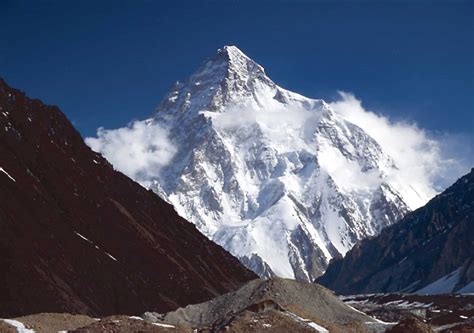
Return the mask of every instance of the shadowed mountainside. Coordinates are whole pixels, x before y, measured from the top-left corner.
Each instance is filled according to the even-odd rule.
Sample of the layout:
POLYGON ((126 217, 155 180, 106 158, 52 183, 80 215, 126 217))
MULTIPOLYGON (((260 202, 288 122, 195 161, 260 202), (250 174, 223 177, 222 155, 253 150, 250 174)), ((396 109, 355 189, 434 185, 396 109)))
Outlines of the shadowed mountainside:
POLYGON ((112 314, 134 314, 152 310, 164 312, 191 303, 201 302, 234 289, 256 277, 226 251, 203 236, 194 225, 179 217, 171 205, 114 169, 105 159, 85 145, 80 135, 56 106, 48 106, 37 100, 30 99, 23 93, 10 87, 0 78, 0 316, 7 317, 43 312, 66 312, 102 316, 112 314))
POLYGON ((409 214, 398 223, 383 230, 379 236, 364 240, 357 245, 342 259, 333 260, 324 275, 315 281, 341 294, 371 293, 403 291, 431 294, 457 292, 474 292, 474 168, 468 174, 460 178, 455 184, 433 199, 425 206, 409 214))

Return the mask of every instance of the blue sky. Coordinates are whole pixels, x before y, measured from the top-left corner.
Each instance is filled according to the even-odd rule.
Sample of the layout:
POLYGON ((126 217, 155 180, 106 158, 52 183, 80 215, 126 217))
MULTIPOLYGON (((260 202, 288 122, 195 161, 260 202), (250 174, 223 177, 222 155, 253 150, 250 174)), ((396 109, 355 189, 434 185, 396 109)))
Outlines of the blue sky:
POLYGON ((338 90, 350 91, 362 100, 365 107, 396 120, 412 121, 433 132, 463 133, 472 144, 474 133, 474 1, 298 1, 90 1, 0 0, 0 74, 9 84, 62 109, 84 136, 92 136, 100 125, 109 128, 121 127, 131 120, 148 117, 173 83, 186 77, 219 47, 233 43, 266 68, 268 75, 281 86, 310 97, 323 98, 329 101, 336 99, 338 90))

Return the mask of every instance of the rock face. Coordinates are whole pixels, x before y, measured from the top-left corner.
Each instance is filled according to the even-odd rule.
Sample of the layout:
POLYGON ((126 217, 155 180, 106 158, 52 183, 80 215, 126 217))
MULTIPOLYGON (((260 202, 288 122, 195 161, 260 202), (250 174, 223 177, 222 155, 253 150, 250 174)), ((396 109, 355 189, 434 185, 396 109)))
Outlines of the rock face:
POLYGON ((378 234, 381 229, 397 221, 409 211, 425 203, 429 197, 420 197, 413 188, 388 176, 398 168, 393 160, 375 140, 360 128, 333 111, 324 101, 305 97, 279 87, 265 73, 264 69, 234 46, 226 46, 185 81, 177 84, 159 105, 154 117, 145 121, 148 126, 160 125, 169 130, 171 142, 176 146, 177 152, 171 163, 162 169, 159 176, 147 176, 155 172, 145 172, 136 179, 173 204, 180 215, 195 223, 199 230, 239 258, 243 264, 264 277, 278 276, 312 281, 324 271, 331 258, 342 256, 360 239, 378 234))
POLYGON ((401 291, 428 294, 459 292, 474 292, 473 262, 474 254, 474 168, 470 173, 459 179, 455 184, 433 199, 425 206, 409 214, 398 223, 383 230, 379 236, 363 241, 348 252, 345 258, 332 261, 324 275, 316 281, 339 293, 348 294, 401 291))
POLYGON ((58 108, 45 105, 39 101, 27 98, 23 93, 8 86, 0 79, 0 318, 40 312, 66 312, 86 314, 95 316, 111 314, 136 314, 147 310, 166 311, 191 303, 200 302, 229 291, 256 277, 226 251, 203 236, 193 225, 177 215, 172 206, 119 172, 115 171, 107 161, 84 144, 82 138, 58 108))

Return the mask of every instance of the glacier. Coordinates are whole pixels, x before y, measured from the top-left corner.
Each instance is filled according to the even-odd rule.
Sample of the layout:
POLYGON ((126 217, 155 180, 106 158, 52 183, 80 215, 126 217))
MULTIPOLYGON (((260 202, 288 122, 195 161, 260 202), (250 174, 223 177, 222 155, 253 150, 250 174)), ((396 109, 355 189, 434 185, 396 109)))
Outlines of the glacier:
MULTIPOLYGON (((323 273, 332 258, 342 256, 360 239, 376 235, 386 226, 394 223, 410 211, 424 204, 431 196, 397 177, 397 165, 393 159, 376 140, 320 99, 308 98, 280 87, 267 76, 264 69, 235 46, 225 46, 209 59, 189 78, 174 85, 150 119, 143 120, 143 124, 167 129, 167 139, 177 148, 169 162, 161 166, 159 172, 143 172, 137 180, 172 204, 180 215, 195 224, 202 233, 238 257, 243 264, 263 277, 277 276, 312 281, 323 273)), ((89 143, 96 151, 102 150, 89 143)))

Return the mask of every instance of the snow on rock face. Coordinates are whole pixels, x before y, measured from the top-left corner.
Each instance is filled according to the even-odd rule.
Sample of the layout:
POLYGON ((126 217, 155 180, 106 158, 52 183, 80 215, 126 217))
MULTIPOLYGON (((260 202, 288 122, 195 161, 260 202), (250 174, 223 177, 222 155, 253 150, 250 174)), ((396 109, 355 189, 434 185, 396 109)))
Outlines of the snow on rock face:
POLYGON ((469 294, 474 292, 474 264, 472 260, 467 260, 465 264, 457 269, 416 291, 414 293, 421 295, 450 294, 451 293, 465 294, 469 294))
POLYGON ((1 172, 7 176, 11 181, 16 182, 16 181, 6 170, 1 167, 0 168, 0 172, 1 172))
POLYGON ((9 324, 15 327, 18 333, 35 333, 35 331, 31 329, 27 329, 24 324, 16 320, 12 319, 1 319, 4 321, 8 324, 9 324))
POLYGON ((238 257, 247 266, 263 276, 278 276, 312 281, 324 271, 331 258, 343 255, 360 239, 377 234, 383 227, 394 223, 416 205, 406 199, 414 195, 414 189, 393 181, 389 176, 396 166, 380 145, 360 128, 333 111, 324 101, 308 98, 281 88, 266 76, 264 69, 234 46, 225 46, 186 81, 177 84, 159 105, 154 118, 147 121, 169 129, 169 140, 176 145, 177 151, 171 162, 160 170, 159 176, 146 181, 150 188, 171 202, 180 215, 196 224, 199 230, 238 257))
POLYGON ((441 277, 441 278, 417 291, 415 292, 420 295, 439 294, 448 294, 454 292, 456 286, 459 282, 462 268, 461 267, 456 270, 445 276, 441 277))

